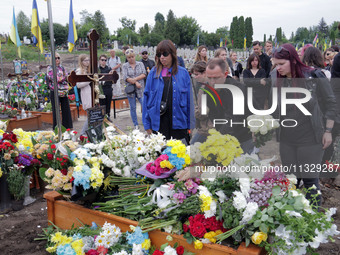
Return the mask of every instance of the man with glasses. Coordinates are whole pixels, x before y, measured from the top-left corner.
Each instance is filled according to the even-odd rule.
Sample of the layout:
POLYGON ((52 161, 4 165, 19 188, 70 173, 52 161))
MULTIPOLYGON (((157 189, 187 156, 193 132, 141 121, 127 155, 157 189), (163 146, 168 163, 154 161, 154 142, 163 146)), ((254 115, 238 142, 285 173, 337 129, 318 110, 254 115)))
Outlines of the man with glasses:
POLYGON ((107 65, 114 71, 116 71, 118 75, 118 79, 116 83, 112 85, 113 91, 113 96, 118 96, 122 95, 122 91, 121 89, 119 75, 120 77, 121 60, 119 59, 121 58, 116 55, 115 54, 115 50, 113 49, 112 48, 109 52, 111 57, 109 57, 107 61, 107 65))
POLYGON ((151 70, 155 65, 155 62, 153 60, 149 59, 148 55, 148 51, 145 47, 145 49, 142 49, 141 54, 142 58, 141 61, 144 65, 146 71, 146 75, 145 82, 146 84, 146 79, 148 75, 151 70))
MULTIPOLYGON (((102 90, 103 88, 103 93, 105 96, 105 98, 99 99, 101 105, 106 107, 106 114, 110 117, 111 104, 112 98, 112 81, 104 81, 106 82, 101 82, 102 90)), ((113 72, 113 70, 108 66, 107 65, 107 56, 105 55, 101 55, 99 58, 99 73, 107 73, 112 74, 113 72)))

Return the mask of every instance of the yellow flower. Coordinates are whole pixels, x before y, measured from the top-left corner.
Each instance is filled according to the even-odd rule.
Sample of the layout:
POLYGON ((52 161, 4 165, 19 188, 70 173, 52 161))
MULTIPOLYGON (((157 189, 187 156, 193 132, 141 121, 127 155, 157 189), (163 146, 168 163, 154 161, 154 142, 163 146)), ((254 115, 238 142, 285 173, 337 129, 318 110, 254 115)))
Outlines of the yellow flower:
POLYGON ((57 246, 52 246, 54 247, 50 247, 46 248, 46 250, 48 253, 52 253, 56 252, 57 248, 57 246))
POLYGON ((0 169, 0 179, 3 173, 1 169, 1 166, 0 169))
POLYGON ((266 241, 268 236, 266 236, 268 235, 262 232, 256 232, 252 235, 251 239, 253 243, 258 245, 259 244, 263 241, 266 241))
POLYGON ((84 240, 80 239, 78 240, 77 240, 73 242, 72 243, 71 245, 72 247, 75 251, 77 255, 81 255, 84 254, 82 250, 82 249, 84 245, 83 241, 84 240))
POLYGON ((149 250, 151 246, 151 244, 150 239, 145 239, 143 243, 142 244, 142 248, 146 250, 149 250))
POLYGON ((210 205, 212 201, 212 197, 211 196, 207 196, 203 194, 201 195, 200 196, 201 201, 202 199, 201 209, 203 212, 211 210, 210 209, 210 205))
POLYGON ((197 249, 202 249, 203 248, 203 244, 200 240, 196 240, 194 243, 194 248, 197 249))

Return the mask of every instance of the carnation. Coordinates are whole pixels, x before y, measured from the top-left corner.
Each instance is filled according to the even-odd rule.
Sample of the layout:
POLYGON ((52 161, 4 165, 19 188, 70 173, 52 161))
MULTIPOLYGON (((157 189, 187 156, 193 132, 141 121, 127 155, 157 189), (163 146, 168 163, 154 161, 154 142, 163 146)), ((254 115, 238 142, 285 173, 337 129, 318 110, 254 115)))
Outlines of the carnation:
POLYGON ((233 194, 235 195, 233 201, 233 205, 239 212, 242 209, 246 208, 247 204, 246 198, 245 197, 242 193, 238 191, 234 191, 233 194))

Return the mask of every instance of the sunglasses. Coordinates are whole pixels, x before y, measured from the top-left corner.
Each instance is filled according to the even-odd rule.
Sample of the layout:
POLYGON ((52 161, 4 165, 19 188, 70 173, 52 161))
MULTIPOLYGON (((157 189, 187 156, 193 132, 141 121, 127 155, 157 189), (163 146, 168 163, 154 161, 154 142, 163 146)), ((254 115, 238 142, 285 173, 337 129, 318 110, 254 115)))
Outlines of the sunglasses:
POLYGON ((164 52, 160 53, 162 52, 160 52, 155 55, 159 58, 160 58, 162 54, 165 58, 166 57, 170 55, 170 53, 166 51, 164 52))
POLYGON ((60 57, 55 57, 56 61, 57 59, 60 60, 60 57))
POLYGON ((104 59, 99 59, 102 61, 106 62, 108 60, 104 59))
POLYGON ((140 53, 143 55, 147 55, 149 53, 145 52, 140 53))
POLYGON ((281 46, 279 47, 275 49, 274 48, 273 54, 282 52, 282 50, 287 51, 289 54, 289 51, 285 48, 281 46))

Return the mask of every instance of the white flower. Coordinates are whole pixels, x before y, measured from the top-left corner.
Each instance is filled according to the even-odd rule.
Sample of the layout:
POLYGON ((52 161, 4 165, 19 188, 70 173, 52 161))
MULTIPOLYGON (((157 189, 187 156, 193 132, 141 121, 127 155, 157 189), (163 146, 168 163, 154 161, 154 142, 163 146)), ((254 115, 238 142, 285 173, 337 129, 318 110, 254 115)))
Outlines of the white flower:
POLYGON ((262 126, 259 130, 262 135, 264 135, 268 133, 268 130, 266 126, 262 126))
POLYGON ((286 211, 285 213, 289 215, 289 216, 293 216, 299 218, 303 217, 302 216, 300 213, 293 211, 286 211))
POLYGON ((221 190, 218 191, 214 193, 219 197, 219 200, 221 204, 227 199, 227 198, 223 191, 221 190))
POLYGON ((177 255, 177 253, 175 249, 170 246, 167 246, 164 250, 164 255, 177 255))
POLYGON ((314 185, 316 184, 314 184, 309 188, 313 190, 314 188, 316 191, 317 187, 314 185))
POLYGON ((330 236, 339 235, 340 233, 338 230, 337 232, 337 226, 334 224, 332 224, 331 228, 327 229, 324 233, 325 233, 325 236, 330 236))
POLYGON ((250 184, 250 180, 248 176, 243 172, 241 172, 240 175, 239 179, 240 187, 241 191, 246 198, 250 197, 249 196, 250 184))
POLYGON ((276 236, 281 238, 285 240, 288 240, 290 236, 291 231, 289 230, 290 231, 286 231, 286 229, 284 225, 282 224, 280 224, 278 228, 275 230, 275 234, 276 236))
POLYGON ((297 184, 297 179, 295 175, 293 174, 288 174, 290 175, 286 175, 286 177, 289 181, 291 183, 295 185, 297 184))
POLYGON ((246 208, 247 204, 246 198, 245 197, 242 193, 238 191, 234 191, 233 194, 235 195, 233 199, 233 205, 239 212, 242 209, 246 208))
POLYGON ((327 243, 327 236, 323 233, 325 232, 319 232, 319 230, 317 229, 315 229, 315 233, 318 235, 315 237, 314 237, 312 242, 309 242, 309 244, 312 248, 316 248, 315 249, 319 247, 320 243, 327 243))
POLYGON ((243 225, 245 223, 246 223, 251 220, 256 213, 258 209, 258 204, 255 202, 252 202, 248 203, 244 212, 243 211, 243 216, 241 221, 243 225))
POLYGON ((126 177, 130 177, 131 175, 130 169, 131 170, 130 166, 125 166, 123 169, 123 176, 126 177))
POLYGON ((142 245, 140 244, 133 244, 133 246, 132 255, 142 255, 144 254, 142 249, 142 245))
POLYGON ((166 233, 171 233, 173 228, 173 227, 174 226, 171 225, 167 226, 163 228, 166 233))
POLYGON ((330 208, 330 209, 326 211, 325 216, 328 218, 325 220, 330 221, 331 221, 331 216, 335 214, 337 210, 337 208, 330 208))

